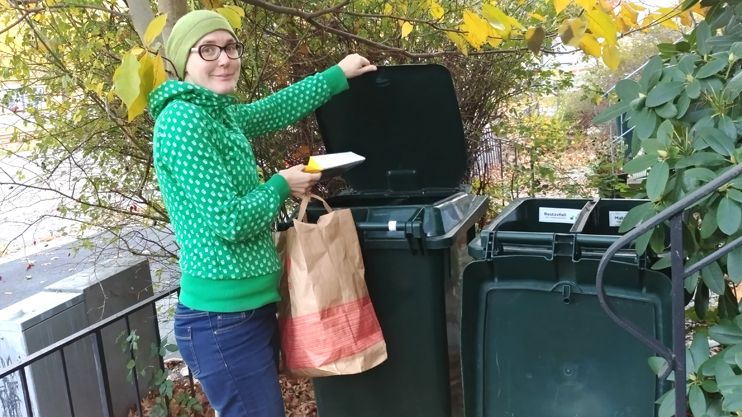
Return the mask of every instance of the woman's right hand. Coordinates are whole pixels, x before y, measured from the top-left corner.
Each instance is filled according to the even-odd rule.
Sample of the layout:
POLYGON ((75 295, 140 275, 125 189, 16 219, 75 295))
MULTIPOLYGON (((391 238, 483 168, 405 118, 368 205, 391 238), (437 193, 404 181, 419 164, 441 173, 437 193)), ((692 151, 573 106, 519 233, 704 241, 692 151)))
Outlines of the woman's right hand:
POLYGON ((318 173, 308 173, 303 171, 306 166, 302 164, 300 164, 278 172, 281 176, 285 179, 289 186, 291 194, 295 198, 300 199, 310 192, 312 188, 316 185, 322 175, 318 173))

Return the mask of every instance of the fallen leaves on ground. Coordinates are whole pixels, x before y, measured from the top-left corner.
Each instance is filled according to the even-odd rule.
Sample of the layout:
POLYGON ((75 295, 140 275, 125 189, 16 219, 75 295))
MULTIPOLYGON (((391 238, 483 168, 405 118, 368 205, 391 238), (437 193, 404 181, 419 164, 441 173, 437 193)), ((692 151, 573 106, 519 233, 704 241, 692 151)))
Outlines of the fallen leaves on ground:
POLYGON ((317 411, 315 397, 313 387, 310 379, 306 378, 295 378, 282 375, 280 377, 280 383, 287 417, 317 417, 317 411))
MULTIPOLYGON (((184 377, 184 363, 180 360, 170 360, 165 363, 169 373, 168 378, 174 383, 173 398, 169 405, 170 417, 215 417, 215 412, 211 407, 198 381, 194 379, 193 392, 187 373, 184 377), (178 406, 176 399, 179 393, 185 393, 196 397, 204 409, 200 412, 178 406)), ((306 378, 295 378, 281 375, 279 379, 287 417, 317 417, 317 410, 313 387, 310 380, 306 378)), ((153 389, 142 402, 142 417, 151 417, 150 412, 155 404, 159 393, 153 389)), ((137 409, 132 407, 127 417, 139 417, 137 409)))

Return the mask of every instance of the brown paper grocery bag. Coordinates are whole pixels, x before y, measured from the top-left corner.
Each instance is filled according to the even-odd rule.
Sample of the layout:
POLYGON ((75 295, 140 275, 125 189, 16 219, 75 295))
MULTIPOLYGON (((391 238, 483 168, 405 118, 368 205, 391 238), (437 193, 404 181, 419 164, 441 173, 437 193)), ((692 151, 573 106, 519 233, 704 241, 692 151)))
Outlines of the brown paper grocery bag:
POLYGON ((387 358, 386 345, 365 284, 363 259, 351 211, 347 209, 332 210, 322 198, 312 195, 304 198, 301 204, 298 217, 293 220, 293 227, 278 235, 277 245, 285 263, 281 285, 282 300, 279 307, 279 320, 284 371, 293 375, 313 377, 359 373, 375 367, 387 358), (307 223, 305 218, 306 208, 311 197, 320 200, 328 211, 314 224, 307 223))

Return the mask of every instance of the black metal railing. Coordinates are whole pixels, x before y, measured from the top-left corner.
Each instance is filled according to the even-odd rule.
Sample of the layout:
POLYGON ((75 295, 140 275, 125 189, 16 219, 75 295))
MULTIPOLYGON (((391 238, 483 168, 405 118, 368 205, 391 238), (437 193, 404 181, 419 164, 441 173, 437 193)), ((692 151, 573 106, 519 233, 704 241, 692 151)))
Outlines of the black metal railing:
MULTIPOLYGON (((119 312, 71 335, 53 344, 26 357, 18 363, 0 370, 0 381, 17 373, 19 376, 26 416, 30 417, 34 416, 27 374, 32 365, 41 360, 58 353, 61 361, 65 384, 65 387, 59 387, 66 391, 67 404, 72 417, 75 417, 75 405, 71 393, 70 376, 65 354, 64 348, 89 336, 94 335, 96 354, 94 358, 95 362, 98 381, 102 383, 101 389, 105 400, 103 407, 103 417, 114 417, 112 397, 109 384, 109 379, 102 333, 104 329, 121 321, 125 322, 127 335, 131 333, 130 316, 135 313, 148 307, 155 307, 156 302, 178 292, 180 287, 175 287, 158 293, 119 312)), ((138 416, 143 417, 142 402, 140 387, 139 374, 135 366, 131 372, 136 392, 137 402, 136 407, 138 416)), ((157 321, 154 325, 157 342, 161 337, 157 321)), ((190 383, 191 394, 194 393, 193 379, 189 371, 188 376, 190 383)), ((163 357, 158 356, 160 369, 164 369, 163 357)), ((133 349, 129 349, 131 359, 135 360, 133 349)))
POLYGON ((596 284, 599 301, 603 309, 614 322, 666 360, 668 365, 660 376, 664 380, 671 372, 675 371, 675 404, 676 416, 682 416, 686 407, 686 392, 685 388, 686 378, 685 333, 685 303, 684 280, 688 277, 742 245, 742 236, 725 245, 687 268, 684 263, 683 242, 683 216, 686 210, 742 174, 742 164, 739 164, 703 186, 692 192, 648 220, 638 225, 611 245, 606 251, 601 260, 597 271, 596 284), (670 220, 670 234, 672 322, 672 349, 667 348, 663 343, 647 335, 634 324, 618 316, 612 308, 606 296, 604 286, 604 273, 613 256, 622 248, 667 220, 670 220))

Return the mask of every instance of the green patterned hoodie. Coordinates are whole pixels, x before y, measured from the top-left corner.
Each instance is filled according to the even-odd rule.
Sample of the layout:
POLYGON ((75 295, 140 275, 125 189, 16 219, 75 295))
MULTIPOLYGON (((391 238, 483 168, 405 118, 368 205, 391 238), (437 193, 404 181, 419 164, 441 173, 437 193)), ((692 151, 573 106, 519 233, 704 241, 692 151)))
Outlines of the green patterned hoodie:
POLYGON ((340 67, 334 66, 324 72, 311 76, 264 99, 248 104, 237 104, 234 97, 215 93, 205 88, 180 81, 166 81, 149 95, 150 113, 156 119, 153 142, 154 163, 160 188, 180 249, 181 283, 180 302, 193 309, 216 312, 235 312, 257 308, 279 299, 278 284, 281 267, 272 239, 271 226, 280 207, 289 195, 289 187, 281 175, 275 175, 264 183, 259 180, 255 158, 249 140, 256 136, 281 129, 303 118, 336 94, 348 88, 347 81, 340 67))

